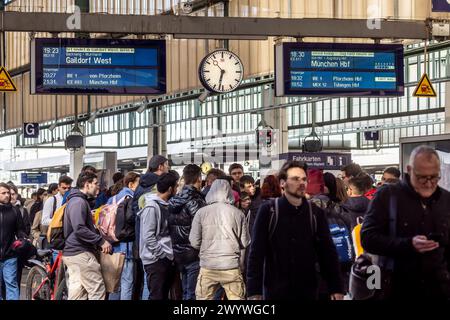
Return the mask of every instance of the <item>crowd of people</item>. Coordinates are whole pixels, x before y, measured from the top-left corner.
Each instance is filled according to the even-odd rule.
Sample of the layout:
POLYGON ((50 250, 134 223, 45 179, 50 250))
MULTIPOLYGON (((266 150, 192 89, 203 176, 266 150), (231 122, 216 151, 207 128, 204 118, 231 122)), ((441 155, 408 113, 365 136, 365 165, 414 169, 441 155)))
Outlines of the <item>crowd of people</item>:
POLYGON ((310 169, 303 162, 287 161, 277 174, 264 177, 262 184, 245 174, 241 164, 230 165, 228 174, 217 168, 211 169, 203 181, 201 168, 194 164, 186 165, 181 176, 170 168, 168 160, 159 154, 150 159, 147 173, 140 175, 134 172, 116 173, 113 178, 114 186, 100 191, 96 168, 84 166, 72 189, 72 178, 63 176, 46 190, 40 189, 27 201, 18 198, 17 188, 12 184, 0 183, 0 276, 3 300, 19 300, 20 279, 24 262, 18 260, 12 248, 15 239, 30 239, 35 247, 62 250, 63 261, 67 269, 69 299, 152 300, 180 299, 187 300, 257 300, 262 299, 285 300, 341 300, 352 295, 349 281, 355 261, 360 253, 356 252, 352 230, 362 223, 360 238, 365 253, 389 258, 394 264, 389 298, 450 298, 450 275, 448 266, 450 199, 448 192, 438 186, 440 175, 440 159, 434 149, 422 145, 414 150, 404 178, 396 167, 386 168, 379 185, 355 163, 343 167, 339 178, 324 170, 310 169), (101 254, 122 253, 125 257, 118 290, 107 292, 99 259, 101 254), (115 205, 117 216, 112 240, 100 232, 93 215, 97 208, 115 205), (48 240, 47 231, 55 212, 64 205, 63 232, 63 247, 58 247, 48 240), (396 216, 394 228, 390 222, 392 216, 396 216))

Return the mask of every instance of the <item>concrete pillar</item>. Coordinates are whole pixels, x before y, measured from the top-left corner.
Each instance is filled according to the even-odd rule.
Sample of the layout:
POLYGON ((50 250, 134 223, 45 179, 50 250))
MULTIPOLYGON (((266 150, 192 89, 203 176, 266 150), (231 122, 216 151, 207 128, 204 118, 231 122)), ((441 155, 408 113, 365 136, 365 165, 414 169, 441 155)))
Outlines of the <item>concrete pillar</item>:
POLYGON ((148 132, 148 150, 147 154, 149 159, 155 155, 159 154, 167 157, 167 132, 165 124, 166 120, 166 114, 163 108, 157 108, 150 109, 150 118, 148 132))
MULTIPOLYGON (((450 82, 446 82, 445 85, 446 90, 445 93, 445 105, 444 103, 445 109, 445 133, 450 133, 450 82)), ((430 98, 433 99, 438 99, 436 98, 430 98)))
POLYGON ((80 173, 83 166, 83 157, 85 153, 85 149, 83 146, 82 148, 76 151, 70 151, 70 157, 69 176, 74 180, 73 185, 77 184, 76 183, 76 181, 80 173))

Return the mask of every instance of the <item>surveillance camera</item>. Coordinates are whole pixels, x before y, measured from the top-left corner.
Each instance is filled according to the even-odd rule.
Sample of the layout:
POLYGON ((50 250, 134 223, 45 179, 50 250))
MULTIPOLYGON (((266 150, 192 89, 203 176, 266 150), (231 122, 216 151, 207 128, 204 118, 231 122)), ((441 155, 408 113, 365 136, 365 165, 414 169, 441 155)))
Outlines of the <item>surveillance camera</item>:
POLYGON ((181 5, 181 8, 184 14, 188 14, 192 13, 193 7, 193 6, 192 2, 188 1, 187 2, 183 2, 181 5))

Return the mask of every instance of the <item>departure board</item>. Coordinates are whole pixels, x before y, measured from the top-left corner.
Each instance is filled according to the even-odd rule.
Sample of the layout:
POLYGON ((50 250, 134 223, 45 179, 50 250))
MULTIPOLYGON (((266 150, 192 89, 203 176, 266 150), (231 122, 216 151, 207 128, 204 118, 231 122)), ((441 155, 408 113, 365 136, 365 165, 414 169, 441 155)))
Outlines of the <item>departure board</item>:
POLYGON ((39 94, 134 94, 158 95, 166 93, 166 53, 164 40, 128 40, 120 39, 116 40, 100 39, 35 39, 32 43, 32 67, 31 92, 39 94))
POLYGON ((283 43, 275 46, 276 68, 275 72, 276 80, 276 96, 311 96, 315 95, 332 96, 400 96, 404 94, 403 47, 402 45, 321 43, 283 43))

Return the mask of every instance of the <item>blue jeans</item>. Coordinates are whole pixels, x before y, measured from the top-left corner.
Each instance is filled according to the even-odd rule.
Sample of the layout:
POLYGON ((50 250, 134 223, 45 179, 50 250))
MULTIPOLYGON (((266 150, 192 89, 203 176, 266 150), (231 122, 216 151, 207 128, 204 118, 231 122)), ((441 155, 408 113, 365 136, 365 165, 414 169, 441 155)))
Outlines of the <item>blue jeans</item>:
POLYGON ((200 269, 199 262, 200 261, 196 261, 189 264, 181 266, 182 281, 183 295, 183 300, 195 300, 196 298, 195 294, 195 290, 200 269))
POLYGON ((147 274, 144 268, 144 270, 143 290, 141 300, 150 300, 150 293, 148 288, 147 279, 147 274))
POLYGON ((124 265, 121 276, 121 282, 119 291, 114 293, 110 294, 108 300, 132 300, 133 286, 133 267, 134 261, 132 251, 133 242, 129 242, 127 243, 120 243, 114 246, 113 247, 113 252, 116 253, 120 252, 125 254, 125 260, 124 265))
MULTIPOLYGON (((17 282, 17 258, 11 258, 0 262, 0 282, 4 282, 6 295, 6 300, 19 300, 20 298, 19 286, 17 282)), ((3 298, 0 293, 0 295, 0 300, 4 300, 4 296, 3 298)))

